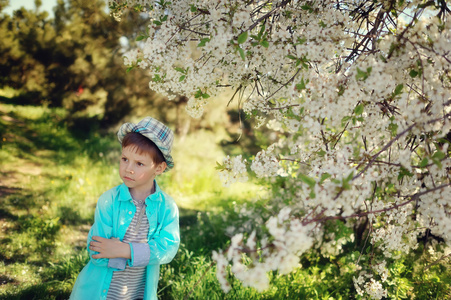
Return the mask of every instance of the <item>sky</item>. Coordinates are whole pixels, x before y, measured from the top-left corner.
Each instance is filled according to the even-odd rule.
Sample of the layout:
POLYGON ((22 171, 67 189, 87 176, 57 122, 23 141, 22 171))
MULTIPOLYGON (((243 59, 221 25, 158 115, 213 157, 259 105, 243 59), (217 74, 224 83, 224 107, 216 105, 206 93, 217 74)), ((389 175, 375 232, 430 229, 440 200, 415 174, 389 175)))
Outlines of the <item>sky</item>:
MULTIPOLYGON (((24 7, 27 9, 34 9, 35 5, 34 4, 35 0, 9 0, 9 6, 3 9, 3 12, 10 14, 15 10, 19 9, 20 7, 24 7)), ((45 10, 49 12, 49 16, 53 19, 53 7, 55 7, 57 2, 57 0, 42 0, 42 4, 40 8, 41 11, 45 10)))

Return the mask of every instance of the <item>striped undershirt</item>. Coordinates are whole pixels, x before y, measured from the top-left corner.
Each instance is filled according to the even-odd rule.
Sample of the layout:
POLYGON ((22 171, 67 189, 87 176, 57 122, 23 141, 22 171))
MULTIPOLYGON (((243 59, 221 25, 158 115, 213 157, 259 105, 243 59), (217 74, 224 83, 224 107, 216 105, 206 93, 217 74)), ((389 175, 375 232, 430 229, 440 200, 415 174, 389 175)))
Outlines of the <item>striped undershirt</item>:
MULTIPOLYGON (((143 299, 144 295, 146 275, 146 267, 130 267, 127 265, 125 269, 126 270, 113 272, 113 277, 108 291, 107 300, 126 300, 143 299)), ((146 209, 145 201, 132 200, 136 207, 136 212, 128 228, 124 237, 123 242, 130 243, 128 242, 139 243, 147 243, 147 238, 149 227, 148 220, 145 213, 146 209)))

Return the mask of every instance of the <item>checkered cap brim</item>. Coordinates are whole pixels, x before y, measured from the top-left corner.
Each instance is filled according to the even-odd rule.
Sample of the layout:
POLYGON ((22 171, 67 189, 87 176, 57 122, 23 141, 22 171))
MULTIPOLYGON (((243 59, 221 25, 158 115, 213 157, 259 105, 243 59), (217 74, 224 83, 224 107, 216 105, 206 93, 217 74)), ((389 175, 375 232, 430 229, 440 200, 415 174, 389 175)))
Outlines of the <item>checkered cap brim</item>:
POLYGON ((152 141, 159 148, 163 155, 166 161, 167 165, 165 172, 173 168, 174 166, 174 162, 172 157, 171 152, 174 136, 172 130, 165 125, 159 121, 151 117, 146 117, 137 124, 131 123, 126 123, 121 126, 117 134, 118 138, 121 143, 126 134, 131 132, 135 132, 139 133, 143 135, 152 141))

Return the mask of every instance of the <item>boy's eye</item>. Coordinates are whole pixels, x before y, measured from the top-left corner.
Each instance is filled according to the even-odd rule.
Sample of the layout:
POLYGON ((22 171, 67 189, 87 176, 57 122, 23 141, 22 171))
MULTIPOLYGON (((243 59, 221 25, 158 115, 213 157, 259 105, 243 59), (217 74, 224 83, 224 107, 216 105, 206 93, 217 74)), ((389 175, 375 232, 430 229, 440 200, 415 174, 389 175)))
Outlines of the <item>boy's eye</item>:
POLYGON ((128 160, 126 157, 122 157, 121 160, 125 162, 128 160))
POLYGON ((139 165, 137 166, 144 166, 144 164, 140 162, 136 163, 139 165))

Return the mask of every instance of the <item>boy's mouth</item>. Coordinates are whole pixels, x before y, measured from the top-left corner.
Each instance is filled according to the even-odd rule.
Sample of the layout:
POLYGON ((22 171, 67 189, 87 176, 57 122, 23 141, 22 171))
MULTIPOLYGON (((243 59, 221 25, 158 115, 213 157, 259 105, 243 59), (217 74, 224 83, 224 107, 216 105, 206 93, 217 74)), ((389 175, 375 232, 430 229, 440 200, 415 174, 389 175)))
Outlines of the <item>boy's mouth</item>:
POLYGON ((125 176, 124 177, 125 180, 134 181, 132 178, 125 176))

